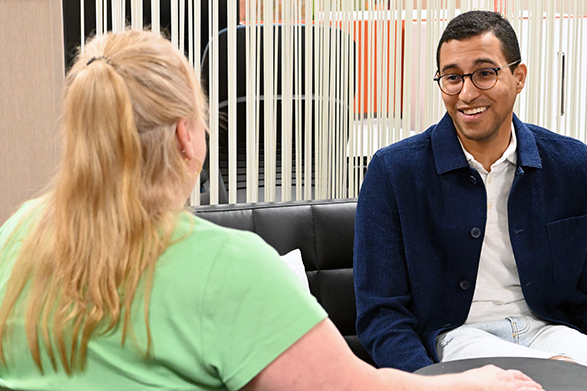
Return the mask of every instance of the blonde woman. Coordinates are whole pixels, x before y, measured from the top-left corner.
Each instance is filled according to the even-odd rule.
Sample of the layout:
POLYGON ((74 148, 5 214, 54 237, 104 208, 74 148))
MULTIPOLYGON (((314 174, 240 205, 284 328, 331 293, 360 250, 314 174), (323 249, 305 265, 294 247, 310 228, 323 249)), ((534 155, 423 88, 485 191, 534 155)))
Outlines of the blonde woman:
POLYGON ((279 259, 277 253, 254 234, 221 228, 183 211, 206 154, 206 104, 197 80, 184 57, 166 39, 152 32, 128 31, 92 39, 67 76, 63 117, 63 156, 58 174, 46 194, 25 204, 0 230, 0 388, 31 390, 318 390, 536 390, 541 388, 521 373, 489 367, 459 375, 426 378, 389 369, 376 370, 355 357, 320 306, 279 259))

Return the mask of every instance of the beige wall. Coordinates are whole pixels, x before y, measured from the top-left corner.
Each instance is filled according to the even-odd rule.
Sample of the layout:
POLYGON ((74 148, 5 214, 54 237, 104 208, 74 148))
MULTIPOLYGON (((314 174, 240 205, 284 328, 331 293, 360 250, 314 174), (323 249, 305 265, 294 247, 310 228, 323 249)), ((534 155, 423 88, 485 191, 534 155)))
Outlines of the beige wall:
POLYGON ((0 225, 4 222, 22 202, 36 194, 46 185, 56 169, 58 158, 58 140, 57 121, 60 103, 60 96, 64 73, 61 0, 0 0, 0 225))

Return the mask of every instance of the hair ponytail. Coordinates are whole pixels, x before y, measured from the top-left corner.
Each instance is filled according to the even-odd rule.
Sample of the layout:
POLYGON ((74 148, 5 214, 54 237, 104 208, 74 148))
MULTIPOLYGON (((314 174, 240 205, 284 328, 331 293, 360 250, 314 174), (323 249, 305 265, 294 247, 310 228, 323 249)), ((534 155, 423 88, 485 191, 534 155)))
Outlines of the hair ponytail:
POLYGON ((23 307, 25 333, 35 364, 42 372, 40 340, 44 346, 54 369, 57 370, 57 356, 67 374, 84 368, 89 339, 98 332, 106 332, 122 322, 122 344, 132 330, 130 314, 133 300, 140 285, 145 289, 144 317, 147 328, 147 353, 150 347, 148 316, 149 295, 156 261, 168 245, 179 208, 174 204, 176 190, 186 184, 186 170, 175 144, 175 125, 179 119, 205 120, 205 104, 196 80, 184 57, 159 35, 149 32, 128 31, 99 37, 86 46, 86 55, 80 57, 68 75, 66 85, 63 122, 64 141, 61 166, 52 188, 45 196, 45 205, 23 242, 12 271, 0 310, 0 356, 5 361, 4 343, 11 317, 23 307))

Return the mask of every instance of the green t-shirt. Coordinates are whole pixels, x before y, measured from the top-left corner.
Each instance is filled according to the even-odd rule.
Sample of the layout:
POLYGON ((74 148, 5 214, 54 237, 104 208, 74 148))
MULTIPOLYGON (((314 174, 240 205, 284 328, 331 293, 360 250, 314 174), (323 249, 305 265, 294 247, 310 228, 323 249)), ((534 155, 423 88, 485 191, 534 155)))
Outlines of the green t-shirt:
MULTIPOLYGON (((149 317, 152 339, 152 354, 148 360, 140 352, 146 345, 143 296, 139 294, 133 305, 133 326, 136 342, 131 338, 121 345, 121 326, 107 334, 93 337, 88 346, 87 366, 84 372, 68 377, 62 369, 55 373, 46 357, 42 357, 46 375, 40 374, 33 361, 21 327, 4 343, 8 359, 7 366, 0 365, 0 386, 28 390, 175 390, 237 390, 243 387, 264 368, 314 326, 326 317, 326 313, 279 257, 275 250, 253 233, 227 229, 185 213, 180 215, 175 233, 177 237, 185 237, 167 249, 157 262, 149 310, 149 317)), ((18 220, 26 213, 26 205, 0 229, 0 250, 18 220)), ((0 264, 0 299, 4 297, 6 277, 10 271, 11 261, 0 264)))

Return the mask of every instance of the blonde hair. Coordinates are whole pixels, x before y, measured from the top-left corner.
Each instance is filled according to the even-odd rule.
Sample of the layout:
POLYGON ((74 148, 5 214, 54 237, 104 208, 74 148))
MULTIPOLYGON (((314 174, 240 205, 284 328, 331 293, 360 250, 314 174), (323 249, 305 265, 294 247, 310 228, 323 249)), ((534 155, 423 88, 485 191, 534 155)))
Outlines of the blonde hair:
POLYGON ((39 340, 43 343, 55 371, 58 356, 67 374, 84 369, 89 339, 97 332, 106 332, 122 322, 122 345, 132 329, 130 317, 132 303, 143 278, 145 292, 144 315, 147 328, 147 353, 151 343, 148 322, 149 297, 156 261, 168 245, 179 211, 178 196, 189 182, 189 174, 179 151, 175 132, 177 121, 185 119, 206 124, 206 103, 194 72, 183 55, 165 38, 153 32, 129 30, 121 33, 111 33, 90 40, 67 76, 63 112, 63 144, 61 165, 52 186, 44 196, 45 205, 23 242, 14 264, 0 312, 0 356, 6 364, 4 342, 7 335, 8 321, 16 312, 23 314, 26 337, 36 366, 43 372, 39 340))

